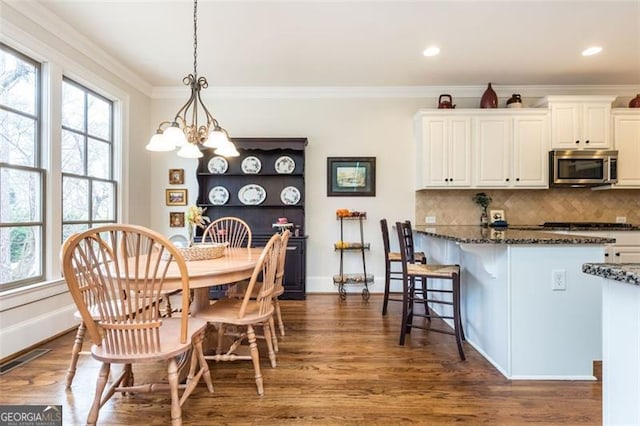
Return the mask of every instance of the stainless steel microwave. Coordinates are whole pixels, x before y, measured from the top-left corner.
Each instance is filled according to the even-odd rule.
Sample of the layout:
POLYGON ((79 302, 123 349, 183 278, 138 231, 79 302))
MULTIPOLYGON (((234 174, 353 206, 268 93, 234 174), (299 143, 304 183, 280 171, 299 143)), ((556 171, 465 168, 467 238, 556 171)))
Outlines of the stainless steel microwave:
POLYGON ((618 151, 612 150, 554 150, 549 152, 549 185, 552 187, 591 187, 617 183, 617 159, 618 151))

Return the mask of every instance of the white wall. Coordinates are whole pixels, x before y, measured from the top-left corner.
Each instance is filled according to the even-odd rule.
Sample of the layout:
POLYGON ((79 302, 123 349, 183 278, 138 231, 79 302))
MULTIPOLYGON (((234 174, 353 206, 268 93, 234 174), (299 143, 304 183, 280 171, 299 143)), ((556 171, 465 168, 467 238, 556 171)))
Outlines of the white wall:
MULTIPOLYGON (((342 208, 367 211, 368 219, 365 223, 365 239, 371 242, 372 249, 367 255, 367 270, 376 276, 376 284, 371 288, 372 292, 381 291, 384 272, 382 245, 379 220, 384 217, 391 221, 413 219, 414 209, 414 152, 412 119, 414 112, 425 104, 419 99, 392 99, 384 98, 362 99, 207 99, 205 91, 205 102, 214 115, 233 137, 307 137, 309 141, 306 151, 306 201, 305 205, 307 242, 307 292, 335 292, 332 276, 338 272, 339 258, 333 249, 333 243, 339 239, 339 224, 335 218, 335 209, 342 208), (329 156, 376 156, 376 197, 326 197, 326 161, 329 156)), ((167 207, 164 200, 169 168, 185 168, 186 186, 189 191, 189 205, 196 202, 197 186, 195 172, 197 161, 182 159, 171 153, 150 153, 152 189, 151 227, 169 235, 179 232, 186 234, 186 229, 169 228, 168 221, 169 211, 180 211, 175 207, 167 207)), ((185 99, 157 99, 152 103, 151 122, 155 124, 172 117, 185 99)), ((347 264, 357 272, 361 269, 359 256, 354 254, 347 264)), ((361 291, 361 287, 354 287, 354 291, 361 291)), ((185 88, 184 98, 189 94, 185 88)))

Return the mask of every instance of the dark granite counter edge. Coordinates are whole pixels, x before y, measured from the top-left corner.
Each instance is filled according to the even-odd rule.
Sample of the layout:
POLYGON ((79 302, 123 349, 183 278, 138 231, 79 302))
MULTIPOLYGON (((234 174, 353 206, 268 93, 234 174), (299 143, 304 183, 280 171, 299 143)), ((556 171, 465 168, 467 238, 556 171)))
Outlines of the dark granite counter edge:
POLYGON ((640 264, 623 264, 601 263, 585 263, 581 269, 584 273, 616 281, 640 286, 640 264))
MULTIPOLYGON (((537 231, 532 232, 494 229, 487 229, 487 235, 475 236, 461 236, 462 232, 450 231, 456 226, 451 226, 446 229, 433 227, 434 230, 415 228, 416 232, 429 236, 468 244, 523 244, 556 245, 569 244, 573 245, 582 244, 598 244, 615 243, 615 239, 611 238, 556 234, 537 231)), ((482 233, 479 227, 468 227, 466 228, 476 229, 474 233, 482 233)), ((466 227, 460 226, 460 230, 466 227)))

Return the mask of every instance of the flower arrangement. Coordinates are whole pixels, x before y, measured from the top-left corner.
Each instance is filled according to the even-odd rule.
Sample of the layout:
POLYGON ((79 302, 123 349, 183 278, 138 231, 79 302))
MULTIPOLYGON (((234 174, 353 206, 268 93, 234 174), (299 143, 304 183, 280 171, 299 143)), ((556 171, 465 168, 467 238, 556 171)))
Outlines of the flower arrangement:
POLYGON ((206 209, 195 205, 192 205, 188 207, 186 215, 186 219, 188 223, 189 243, 191 246, 194 240, 195 234, 195 227, 205 228, 206 224, 210 221, 209 217, 203 215, 206 209))

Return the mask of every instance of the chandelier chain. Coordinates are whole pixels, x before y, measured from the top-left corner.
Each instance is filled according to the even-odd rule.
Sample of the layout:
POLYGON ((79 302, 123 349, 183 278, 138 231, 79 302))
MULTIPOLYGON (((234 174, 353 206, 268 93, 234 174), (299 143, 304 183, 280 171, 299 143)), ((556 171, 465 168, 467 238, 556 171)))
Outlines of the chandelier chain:
POLYGON ((197 0, 195 0, 194 3, 193 19, 194 33, 194 40, 193 44, 194 52, 194 75, 195 76, 197 81, 197 48, 198 44, 197 37, 197 0))

